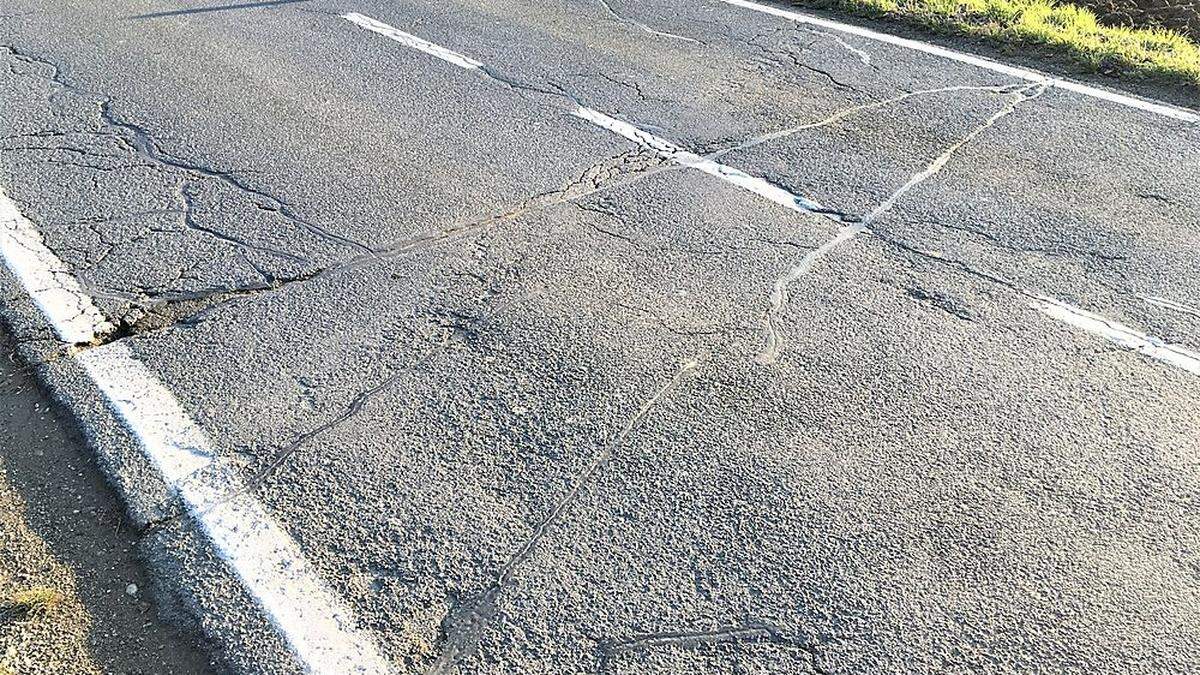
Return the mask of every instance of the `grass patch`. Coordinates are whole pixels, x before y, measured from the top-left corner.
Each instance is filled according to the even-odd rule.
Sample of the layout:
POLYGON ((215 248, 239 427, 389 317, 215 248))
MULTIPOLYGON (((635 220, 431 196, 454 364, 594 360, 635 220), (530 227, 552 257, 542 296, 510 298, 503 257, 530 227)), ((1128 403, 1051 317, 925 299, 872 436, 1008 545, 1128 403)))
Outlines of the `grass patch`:
POLYGON ((48 587, 35 587, 30 589, 13 593, 9 598, 5 608, 9 614, 18 617, 41 617, 50 613, 62 604, 65 599, 64 595, 58 591, 48 587))
POLYGON ((1181 33, 1159 28, 1133 28, 1102 25, 1091 10, 1053 0, 796 0, 796 4, 835 9, 867 17, 892 19, 941 32, 984 38, 1002 45, 1040 46, 1061 53, 1090 71, 1145 77, 1200 87, 1200 46, 1181 33))

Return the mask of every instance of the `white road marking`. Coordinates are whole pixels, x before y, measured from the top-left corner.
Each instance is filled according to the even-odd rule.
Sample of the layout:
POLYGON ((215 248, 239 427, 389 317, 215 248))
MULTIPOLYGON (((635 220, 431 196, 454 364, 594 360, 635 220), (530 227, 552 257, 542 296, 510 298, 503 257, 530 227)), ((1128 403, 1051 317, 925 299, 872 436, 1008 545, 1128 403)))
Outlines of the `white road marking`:
POLYGON ((867 66, 871 66, 871 58, 868 53, 850 44, 837 34, 809 28, 805 29, 811 33, 827 37, 843 48, 856 56, 863 65, 867 66))
MULTIPOLYGON (((80 350, 74 356, 141 444, 141 450, 187 507, 222 559, 235 574, 309 672, 335 674, 349 673, 370 674, 393 672, 368 634, 360 630, 353 614, 325 584, 284 529, 259 502, 246 494, 225 502, 220 499, 242 487, 237 473, 220 462, 205 433, 194 423, 171 392, 131 351, 123 341, 80 350)), ((0 190, 0 251, 6 264, 37 303, 60 338, 70 346, 97 342, 112 328, 69 271, 65 263, 45 247, 35 227, 0 190)))
POLYGON ((476 70, 482 68, 482 63, 446 48, 440 46, 400 30, 377 20, 355 12, 349 12, 341 17, 367 30, 380 34, 408 47, 420 51, 467 70, 476 70))
POLYGON ((665 159, 687 167, 694 168, 763 197, 772 202, 795 211, 828 215, 824 207, 816 201, 794 194, 763 179, 688 151, 629 123, 592 109, 579 107, 572 114, 577 117, 623 137, 657 153, 665 159))
POLYGON ((745 0, 717 0, 723 3, 803 23, 858 36, 868 39, 907 48, 982 68, 1032 82, 1049 82, 1050 86, 1183 121, 1193 123, 1200 122, 1200 112, 1146 100, 1088 85, 1055 77, 1029 69, 1012 66, 988 59, 956 51, 935 45, 892 35, 857 26, 745 0))
POLYGON ((1075 327, 1104 338, 1122 347, 1182 369, 1196 375, 1200 375, 1200 354, 1178 345, 1166 343, 1159 339, 1108 318, 1045 296, 1038 296, 1031 306, 1051 317, 1075 327))
POLYGON ((64 263, 45 246, 41 234, 4 192, 0 189, 0 255, 48 319, 61 340, 72 345, 90 343, 114 329, 83 291, 64 263))
MULTIPOLYGON (((828 252, 870 229, 869 223, 893 207, 897 200, 914 187, 940 171, 957 150, 1014 110, 1016 105, 1036 97, 1056 83, 1038 74, 926 45, 930 50, 946 51, 953 58, 977 60, 1016 75, 1026 73, 1034 84, 1012 90, 1016 97, 969 134, 937 157, 859 222, 848 221, 814 200, 794 194, 760 178, 694 153, 634 125, 596 110, 580 106, 571 112, 574 116, 632 141, 677 164, 697 169, 794 211, 822 215, 842 225, 835 236, 807 255, 773 285, 767 317, 767 345, 757 359, 761 363, 774 363, 782 346, 774 318, 787 299, 787 286, 805 273, 828 252)), ((1025 292, 1038 300, 1036 306, 1047 314, 1102 335, 1139 352, 1192 372, 1200 373, 1200 356, 1178 346, 1170 345, 1115 322, 1047 297, 1025 292)), ((462 60, 466 69, 482 70, 484 64, 411 35, 397 31, 403 38, 396 41, 459 65, 454 59, 462 60)), ((719 0, 792 18, 793 13, 737 0, 719 0)), ((841 30, 841 24, 796 14, 798 20, 841 30)), ((370 29, 388 36, 389 26, 360 15, 346 15, 359 17, 369 25, 381 27, 370 29)), ((880 34, 886 41, 903 40, 880 34)))

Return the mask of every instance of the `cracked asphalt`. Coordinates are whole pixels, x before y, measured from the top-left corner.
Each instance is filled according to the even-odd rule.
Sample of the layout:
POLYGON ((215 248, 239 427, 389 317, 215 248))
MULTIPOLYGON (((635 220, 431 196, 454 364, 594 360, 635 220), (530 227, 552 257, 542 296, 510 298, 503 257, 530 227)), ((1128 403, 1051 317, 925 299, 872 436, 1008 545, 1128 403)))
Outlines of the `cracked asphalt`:
MULTIPOLYGON (((1200 351, 1200 126, 901 48, 748 11, 714 1, 316 0, 214 4, 212 0, 115 0, 99 3, 6 0, 0 19, 0 183, 102 310, 134 355, 165 383, 400 672, 491 673, 1195 672, 1200 669, 1200 377, 1038 312, 1038 298, 1054 298, 1185 349, 1200 351), (582 105, 823 206, 792 210, 577 117, 582 105), (375 34, 339 17, 355 11, 486 64, 470 72, 375 34)), ((195 531, 69 352, 59 349, 9 279, 0 279, 6 319, 54 399, 77 419, 141 531, 140 549, 229 672, 285 674, 302 670, 278 634, 195 531)))

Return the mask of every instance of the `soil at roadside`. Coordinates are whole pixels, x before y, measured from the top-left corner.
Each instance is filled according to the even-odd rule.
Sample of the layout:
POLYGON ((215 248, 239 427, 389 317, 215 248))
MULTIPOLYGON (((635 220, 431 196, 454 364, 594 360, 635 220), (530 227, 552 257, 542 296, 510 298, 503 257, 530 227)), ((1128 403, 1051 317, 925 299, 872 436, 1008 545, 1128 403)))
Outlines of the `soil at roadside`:
POLYGON ((72 425, 47 404, 33 376, 13 362, 11 347, 0 337, 0 675, 103 673, 168 675, 213 672, 207 657, 190 636, 163 621, 156 610, 145 569, 139 564, 136 547, 137 535, 126 524, 123 510, 72 425))

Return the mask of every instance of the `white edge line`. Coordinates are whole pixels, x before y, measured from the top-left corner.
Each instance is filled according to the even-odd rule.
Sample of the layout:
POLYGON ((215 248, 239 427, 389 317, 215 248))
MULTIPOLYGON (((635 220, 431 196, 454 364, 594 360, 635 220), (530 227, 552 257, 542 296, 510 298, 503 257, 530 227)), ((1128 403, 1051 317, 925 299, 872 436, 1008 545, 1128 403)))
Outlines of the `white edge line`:
POLYGON ((1014 77, 1034 82, 1049 81, 1051 86, 1061 89, 1191 123, 1200 122, 1200 114, 1192 110, 1146 100, 1069 80, 1061 79, 1029 69, 1012 66, 989 59, 960 52, 928 43, 900 37, 853 25, 787 10, 744 0, 717 0, 722 3, 799 22, 834 30, 872 40, 903 47, 986 69, 1014 77))
MULTIPOLYGON (((235 471, 218 462, 210 441, 169 390, 121 341, 80 351, 74 356, 139 442, 144 453, 195 518, 221 558, 239 578, 309 673, 389 673, 393 670, 368 635, 358 629, 354 614, 324 584, 294 541, 257 500, 243 493, 241 480, 235 471), (230 493, 240 496, 225 501, 230 493)), ((72 345, 93 342, 109 325, 90 298, 83 292, 63 261, 46 247, 35 227, 0 189, 0 254, 63 341, 72 345)))
POLYGON ((482 63, 446 48, 400 30, 392 26, 356 12, 352 12, 341 15, 343 18, 367 30, 380 34, 408 47, 420 51, 467 70, 477 70, 483 67, 482 63))
POLYGON ((1039 296, 1031 305, 1044 314, 1072 326, 1106 339, 1122 347, 1179 368, 1193 374, 1200 375, 1200 354, 1175 344, 1166 343, 1159 339, 1108 318, 1045 296, 1039 296))
POLYGON ((0 255, 46 317, 61 340, 71 345, 90 343, 114 328, 86 295, 63 261, 46 247, 41 234, 4 192, 0 189, 0 255))

